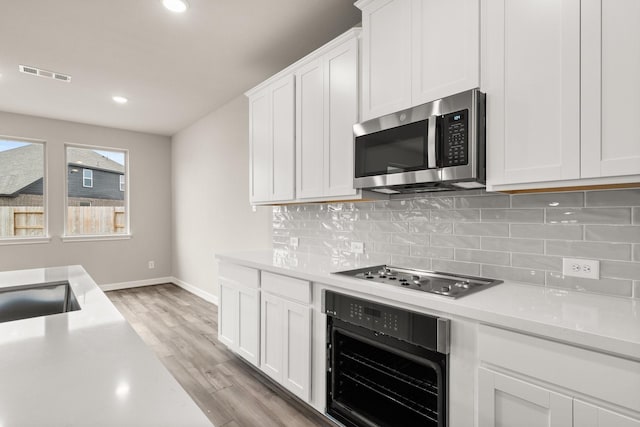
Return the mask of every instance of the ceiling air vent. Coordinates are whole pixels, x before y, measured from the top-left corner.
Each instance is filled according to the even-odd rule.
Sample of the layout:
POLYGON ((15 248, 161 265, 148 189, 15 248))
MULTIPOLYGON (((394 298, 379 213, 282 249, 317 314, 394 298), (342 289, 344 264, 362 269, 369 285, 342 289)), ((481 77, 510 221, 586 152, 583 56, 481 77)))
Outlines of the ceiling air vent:
POLYGON ((19 71, 23 73, 41 77, 46 78, 52 79, 65 82, 71 82, 71 76, 60 73, 45 70, 34 67, 22 65, 19 65, 19 71))

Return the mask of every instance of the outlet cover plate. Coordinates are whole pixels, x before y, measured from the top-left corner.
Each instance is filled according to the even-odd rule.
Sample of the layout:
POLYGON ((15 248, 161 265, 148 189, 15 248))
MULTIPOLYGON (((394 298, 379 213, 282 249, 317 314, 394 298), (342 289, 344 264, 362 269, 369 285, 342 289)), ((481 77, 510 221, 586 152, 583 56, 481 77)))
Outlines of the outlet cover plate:
POLYGON ((600 261, 598 260, 583 259, 563 258, 563 275, 567 276, 592 279, 600 279, 599 273, 600 261))
POLYGON ((351 241, 351 252, 357 254, 363 254, 364 252, 364 243, 362 242, 353 241, 352 243, 351 241))

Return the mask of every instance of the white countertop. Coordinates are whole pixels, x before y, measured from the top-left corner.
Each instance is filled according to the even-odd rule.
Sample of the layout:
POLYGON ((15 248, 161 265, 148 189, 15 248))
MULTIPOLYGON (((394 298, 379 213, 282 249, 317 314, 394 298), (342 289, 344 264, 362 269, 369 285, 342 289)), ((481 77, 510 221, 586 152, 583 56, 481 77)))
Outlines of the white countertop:
POLYGON ((21 285, 68 281, 81 307, 79 311, 0 323, 0 427, 49 426, 211 426, 212 424, 131 327, 81 266, 72 266, 7 272, 0 272, 0 288, 21 285))
POLYGON ((332 274, 332 272, 365 267, 371 263, 345 263, 319 256, 286 253, 278 250, 216 254, 218 259, 267 271, 296 277, 348 290, 352 293, 402 304, 403 307, 419 309, 445 316, 459 317, 594 349, 640 361, 640 301, 636 300, 558 289, 547 288, 508 281, 484 290, 454 300, 445 297, 332 274))

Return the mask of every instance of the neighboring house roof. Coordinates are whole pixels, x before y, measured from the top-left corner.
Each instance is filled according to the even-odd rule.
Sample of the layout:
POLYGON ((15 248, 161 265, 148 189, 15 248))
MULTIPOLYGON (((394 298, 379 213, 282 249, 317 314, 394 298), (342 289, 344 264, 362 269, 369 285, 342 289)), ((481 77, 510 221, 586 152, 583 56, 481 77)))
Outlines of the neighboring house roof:
POLYGON ((84 168, 99 169, 121 173, 125 173, 124 166, 92 150, 72 147, 67 147, 67 159, 69 164, 73 164, 84 168))
POLYGON ((44 147, 40 144, 31 144, 16 148, 10 150, 0 151, 0 196, 8 196, 16 193, 23 188, 43 177, 43 169, 44 147))
MULTIPOLYGON (((31 144, 0 152, 0 196, 12 196, 24 188, 43 177, 43 169, 44 147, 40 144, 31 144)), ((68 147, 68 163, 82 168, 99 169, 124 174, 124 166, 92 150, 68 147)))

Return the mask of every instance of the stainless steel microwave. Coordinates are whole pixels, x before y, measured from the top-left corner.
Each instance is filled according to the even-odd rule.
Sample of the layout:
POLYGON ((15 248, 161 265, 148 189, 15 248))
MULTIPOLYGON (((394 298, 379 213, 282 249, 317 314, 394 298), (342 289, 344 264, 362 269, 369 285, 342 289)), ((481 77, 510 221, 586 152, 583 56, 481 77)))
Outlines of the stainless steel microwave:
POLYGON ((474 89, 428 103, 354 125, 355 172, 354 187, 387 194, 424 192, 481 188, 485 188, 485 94, 474 89))

